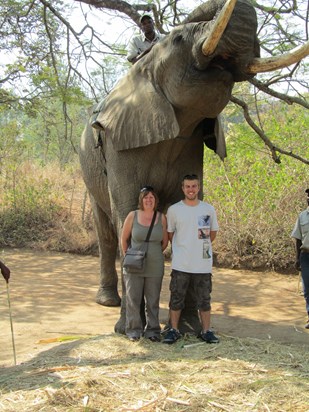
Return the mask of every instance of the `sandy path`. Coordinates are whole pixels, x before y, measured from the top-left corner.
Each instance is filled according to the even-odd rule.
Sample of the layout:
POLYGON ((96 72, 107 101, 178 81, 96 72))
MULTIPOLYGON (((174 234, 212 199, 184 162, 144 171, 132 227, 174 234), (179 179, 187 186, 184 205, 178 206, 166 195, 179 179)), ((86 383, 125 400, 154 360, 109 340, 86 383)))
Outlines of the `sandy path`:
MULTIPOLYGON (((119 316, 119 308, 106 308, 95 303, 95 296, 98 285, 99 259, 94 257, 11 249, 3 251, 1 257, 11 269, 12 275, 9 288, 13 318, 17 363, 28 360, 38 352, 47 349, 58 343, 43 344, 38 342, 42 339, 76 335, 96 335, 113 332, 113 327, 119 316)), ((304 299, 298 292, 298 276, 291 276, 257 272, 220 269, 214 268, 213 310, 212 325, 218 334, 236 337, 250 337, 260 339, 267 339, 285 343, 309 344, 309 332, 303 328, 306 319, 304 299)), ((5 282, 1 276, 0 284, 0 365, 13 365, 13 355, 9 315, 5 282)), ((164 321, 167 317, 168 300, 169 266, 167 263, 161 302, 161 320, 164 321)))

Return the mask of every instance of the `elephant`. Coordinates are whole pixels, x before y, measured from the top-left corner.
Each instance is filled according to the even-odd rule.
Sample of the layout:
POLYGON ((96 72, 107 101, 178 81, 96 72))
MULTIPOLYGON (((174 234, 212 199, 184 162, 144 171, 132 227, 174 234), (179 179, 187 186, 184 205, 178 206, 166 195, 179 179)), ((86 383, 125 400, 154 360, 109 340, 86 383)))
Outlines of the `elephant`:
MULTIPOLYGON (((100 260, 100 284, 96 299, 97 303, 107 306, 121 306, 120 317, 115 326, 115 332, 124 333, 125 323, 125 289, 122 281, 122 300, 118 292, 118 278, 115 263, 118 256, 120 232, 125 218, 130 211, 136 209, 139 190, 146 184, 154 187, 159 197, 161 210, 165 212, 168 206, 182 199, 181 178, 188 173, 202 176, 204 143, 222 159, 226 157, 225 137, 219 116, 229 101, 235 82, 247 81, 261 71, 271 71, 290 64, 299 58, 299 54, 283 61, 261 59, 257 34, 257 19, 255 10, 249 0, 211 0, 201 5, 190 14, 182 24, 175 28, 150 50, 148 54, 138 61, 118 83, 100 106, 95 120, 90 116, 81 139, 79 154, 83 177, 90 196, 99 246, 100 260)), ((180 324, 180 331, 199 331, 199 321, 196 315, 193 292, 189 291, 180 324)), ((306 44, 305 55, 309 53, 306 44)))

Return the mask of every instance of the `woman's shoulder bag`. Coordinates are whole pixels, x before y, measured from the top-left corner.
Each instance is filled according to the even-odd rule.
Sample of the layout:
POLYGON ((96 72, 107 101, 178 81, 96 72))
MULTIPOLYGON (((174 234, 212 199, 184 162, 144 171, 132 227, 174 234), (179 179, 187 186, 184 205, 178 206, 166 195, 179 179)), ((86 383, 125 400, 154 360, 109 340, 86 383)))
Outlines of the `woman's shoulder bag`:
POLYGON ((154 223, 156 218, 157 212, 155 211, 145 240, 143 244, 143 249, 129 248, 128 249, 124 257, 123 263, 123 267, 129 272, 141 272, 144 270, 145 262, 146 257, 148 248, 148 244, 154 223))

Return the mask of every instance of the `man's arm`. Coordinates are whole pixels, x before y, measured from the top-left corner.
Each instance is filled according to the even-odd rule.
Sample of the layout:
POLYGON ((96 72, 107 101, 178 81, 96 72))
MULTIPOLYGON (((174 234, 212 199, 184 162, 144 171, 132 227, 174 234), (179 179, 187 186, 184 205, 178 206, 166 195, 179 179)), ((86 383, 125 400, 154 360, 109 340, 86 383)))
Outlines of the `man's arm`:
POLYGON ((131 63, 133 64, 131 65, 135 64, 138 60, 138 56, 139 58, 138 54, 137 56, 130 59, 128 57, 128 61, 131 63))
POLYGON ((213 244, 214 239, 215 240, 217 233, 217 231, 210 231, 210 239, 213 244))
POLYGON ((128 58, 129 61, 133 64, 134 64, 147 54, 149 53, 153 46, 152 44, 149 48, 136 56, 130 59, 128 58))
POLYGON ((295 239, 295 266, 298 271, 300 271, 300 255, 302 243, 301 239, 302 237, 302 233, 301 228, 299 215, 295 223, 293 230, 291 234, 291 237, 295 239))
POLYGON ((127 60, 133 64, 137 61, 138 56, 140 52, 140 51, 137 44, 136 45, 137 35, 130 40, 127 50, 127 60))
POLYGON ((296 255, 295 266, 298 271, 302 270, 301 269, 300 264, 300 255, 301 247, 302 243, 300 239, 295 239, 295 249, 296 255))

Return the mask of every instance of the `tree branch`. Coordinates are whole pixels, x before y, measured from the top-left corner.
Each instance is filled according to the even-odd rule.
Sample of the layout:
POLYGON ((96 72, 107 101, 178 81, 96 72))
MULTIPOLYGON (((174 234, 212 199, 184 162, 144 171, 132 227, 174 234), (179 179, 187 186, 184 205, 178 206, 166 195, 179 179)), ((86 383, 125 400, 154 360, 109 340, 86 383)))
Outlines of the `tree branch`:
POLYGON ((297 0, 293 0, 293 6, 289 8, 283 8, 283 6, 278 8, 275 7, 265 6, 261 4, 260 4, 254 0, 252 0, 252 3, 254 7, 260 10, 269 14, 285 13, 286 14, 290 13, 297 10, 297 0))
POLYGON ((263 141, 265 145, 269 148, 274 162, 279 164, 281 163, 280 156, 276 153, 280 153, 282 154, 296 159, 308 165, 309 165, 309 160, 301 157, 301 156, 295 154, 291 151, 286 151, 275 145, 271 141, 266 135, 263 130, 258 127, 250 115, 248 105, 244 101, 239 99, 234 96, 232 96, 230 100, 235 104, 242 107, 245 119, 249 125, 255 132, 263 141))
POLYGON ((272 89, 266 84, 260 81, 255 78, 252 79, 248 81, 255 86, 258 89, 262 91, 267 94, 284 101, 288 104, 290 105, 294 104, 294 103, 304 107, 304 108, 309 109, 309 102, 306 102, 305 100, 298 97, 292 96, 282 93, 280 93, 272 89))
POLYGON ((127 15, 131 19, 139 26, 140 22, 141 15, 137 11, 148 12, 152 11, 157 12, 157 8, 155 4, 151 3, 147 4, 138 4, 132 5, 124 1, 120 0, 73 0, 79 3, 84 3, 94 7, 100 9, 104 8, 117 11, 127 15))
MULTIPOLYGON (((93 28, 88 25, 88 24, 83 27, 79 33, 75 31, 73 27, 69 23, 48 1, 44 0, 38 0, 53 13, 53 15, 61 21, 67 29, 67 33, 68 37, 70 32, 71 33, 79 46, 80 46, 82 54, 86 61, 89 60, 93 61, 95 64, 103 69, 102 64, 97 61, 92 55, 91 50, 87 51, 84 43, 80 39, 80 35, 84 33, 88 28, 91 33, 91 37, 88 43, 93 45, 93 39, 96 39, 101 45, 105 46, 111 50, 113 50, 112 47, 103 41, 101 39, 95 32, 93 28)), ((67 44, 67 56, 69 67, 81 80, 87 84, 91 91, 94 97, 96 95, 95 91, 91 82, 82 75, 71 63, 70 52, 67 44)), ((100 52, 103 54, 105 52, 100 52)))

